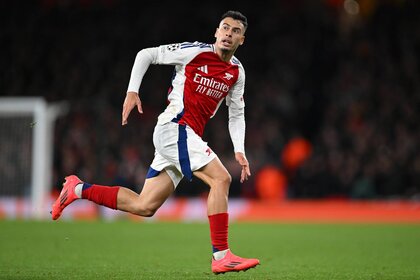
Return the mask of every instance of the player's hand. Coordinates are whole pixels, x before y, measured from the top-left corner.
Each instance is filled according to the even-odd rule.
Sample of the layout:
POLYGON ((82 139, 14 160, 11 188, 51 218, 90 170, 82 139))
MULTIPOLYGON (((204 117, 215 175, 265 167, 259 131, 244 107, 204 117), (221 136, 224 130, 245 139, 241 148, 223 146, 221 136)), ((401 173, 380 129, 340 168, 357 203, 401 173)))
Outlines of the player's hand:
POLYGON ((130 113, 135 106, 137 106, 138 111, 141 115, 143 112, 141 102, 138 93, 134 92, 127 92, 126 97, 124 101, 122 113, 122 125, 124 125, 128 123, 127 119, 130 113))
POLYGON ((249 163, 244 154, 239 152, 236 152, 235 154, 235 158, 236 160, 241 166, 242 167, 241 174, 240 182, 242 183, 246 180, 248 180, 248 177, 251 176, 250 170, 249 163))

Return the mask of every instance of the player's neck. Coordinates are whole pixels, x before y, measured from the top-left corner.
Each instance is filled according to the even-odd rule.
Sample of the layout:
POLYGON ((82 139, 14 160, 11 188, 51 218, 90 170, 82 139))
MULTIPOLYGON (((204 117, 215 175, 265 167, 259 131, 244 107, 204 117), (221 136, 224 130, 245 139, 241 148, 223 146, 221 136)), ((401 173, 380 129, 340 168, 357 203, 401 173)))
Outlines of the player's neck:
POLYGON ((222 61, 226 62, 230 62, 230 61, 234 54, 234 51, 224 51, 221 49, 217 49, 217 47, 215 51, 216 53, 222 61))

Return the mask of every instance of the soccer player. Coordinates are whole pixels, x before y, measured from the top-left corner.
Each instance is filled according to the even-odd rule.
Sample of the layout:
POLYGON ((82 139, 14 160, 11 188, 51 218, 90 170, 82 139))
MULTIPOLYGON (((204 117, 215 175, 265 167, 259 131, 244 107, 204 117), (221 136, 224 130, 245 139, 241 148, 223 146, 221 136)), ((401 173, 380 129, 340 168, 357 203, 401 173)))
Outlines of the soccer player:
POLYGON ((66 177, 60 195, 53 205, 52 212, 53 221, 58 219, 64 208, 77 199, 88 199, 100 205, 146 217, 152 216, 172 193, 184 176, 189 180, 195 175, 210 187, 207 205, 211 240, 213 249, 212 268, 213 273, 221 273, 246 270, 259 264, 259 260, 238 257, 231 252, 228 245, 228 195, 231 177, 217 156, 201 138, 206 124, 215 113, 225 98, 229 110, 229 132, 234 146, 235 158, 242 168, 240 179, 241 183, 251 175, 248 161, 245 155, 244 142, 245 133, 244 98, 245 73, 242 65, 234 56, 236 49, 244 43, 247 26, 247 18, 238 11, 228 11, 222 17, 215 34, 215 44, 208 44, 196 42, 192 43, 187 42, 143 49, 137 55, 132 69, 131 76, 122 111, 122 125, 126 125, 129 114, 136 106, 139 113, 142 114, 142 105, 138 92, 144 75, 150 64, 175 65, 175 70, 170 91, 168 95, 168 106, 159 116, 153 135, 153 141, 155 148, 155 155, 148 172, 142 191, 138 194, 127 188, 102 186, 84 182, 74 175, 66 177))

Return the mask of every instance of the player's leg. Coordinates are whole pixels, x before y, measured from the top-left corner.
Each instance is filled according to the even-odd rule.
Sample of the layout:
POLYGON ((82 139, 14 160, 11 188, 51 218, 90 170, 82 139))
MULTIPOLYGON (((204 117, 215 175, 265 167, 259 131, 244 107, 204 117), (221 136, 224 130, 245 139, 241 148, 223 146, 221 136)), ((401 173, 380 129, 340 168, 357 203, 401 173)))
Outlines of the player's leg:
POLYGON ((174 184, 172 180, 164 169, 158 176, 146 179, 140 195, 129 189, 125 188, 120 188, 117 199, 117 209, 120 210, 142 216, 149 217, 153 215, 173 192, 174 190, 174 184))
POLYGON ((230 175, 226 169, 220 161, 218 157, 216 157, 202 168, 194 172, 194 175, 207 184, 210 188, 207 203, 207 211, 210 227, 210 233, 214 257, 217 259, 224 257, 229 247, 228 244, 228 196, 231 179, 230 175))
POLYGON ((231 176, 217 157, 200 169, 194 172, 194 175, 206 183, 210 188, 208 199, 208 215, 210 227, 210 232, 213 249, 212 270, 215 274, 228 272, 246 270, 259 264, 259 259, 247 259, 236 256, 229 250, 228 241, 228 227, 229 223, 228 218, 228 196, 231 180, 231 176))
POLYGON ((207 213, 209 216, 221 213, 227 213, 228 207, 228 199, 229 189, 231 182, 231 177, 229 173, 226 169, 221 162, 217 156, 212 161, 202 168, 194 172, 193 174, 207 184, 210 188, 207 203, 207 213))
POLYGON ((73 175, 67 177, 60 195, 52 206, 52 218, 55 220, 59 218, 64 208, 79 198, 87 199, 96 203, 96 204, 105 206, 109 208, 116 209, 147 217, 152 216, 156 211, 164 202, 174 190, 174 182, 164 169, 163 171, 150 178, 146 179, 143 189, 140 195, 127 188, 116 186, 112 187, 86 183, 81 181, 77 176, 73 175))

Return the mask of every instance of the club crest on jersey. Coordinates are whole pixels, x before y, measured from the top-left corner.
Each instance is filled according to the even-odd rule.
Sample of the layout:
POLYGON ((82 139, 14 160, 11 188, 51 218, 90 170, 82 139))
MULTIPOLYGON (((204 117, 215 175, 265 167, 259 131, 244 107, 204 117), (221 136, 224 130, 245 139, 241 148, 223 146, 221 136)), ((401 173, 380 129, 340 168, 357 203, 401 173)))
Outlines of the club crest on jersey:
POLYGON ((225 76, 223 78, 227 80, 231 80, 229 79, 233 78, 233 75, 227 72, 225 72, 225 76))
POLYGON ((170 51, 174 51, 180 48, 180 44, 169 44, 171 45, 167 45, 167 50, 170 51))

